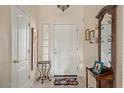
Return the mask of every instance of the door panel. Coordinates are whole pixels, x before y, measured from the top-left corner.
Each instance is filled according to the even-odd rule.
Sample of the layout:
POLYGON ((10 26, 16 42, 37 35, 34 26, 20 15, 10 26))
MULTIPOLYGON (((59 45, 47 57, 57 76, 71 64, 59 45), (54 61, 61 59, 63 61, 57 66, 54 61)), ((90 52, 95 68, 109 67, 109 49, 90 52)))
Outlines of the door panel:
POLYGON ((17 85, 18 87, 22 87, 22 85, 24 85, 26 81, 25 80, 27 79, 26 75, 27 75, 26 71, 27 73, 26 68, 28 67, 24 66, 22 67, 17 69, 17 78, 18 76, 17 81, 18 81, 17 85))
POLYGON ((27 48, 27 30, 26 26, 27 28, 27 23, 25 18, 23 18, 25 17, 20 15, 17 19, 18 19, 17 23, 18 21, 17 26, 18 34, 17 32, 18 38, 17 36, 18 40, 18 43, 17 41, 18 45, 17 47, 19 48, 17 48, 18 50, 18 61, 21 62, 22 62, 27 59, 27 50, 26 52, 27 48))
POLYGON ((55 25, 55 48, 54 52, 55 56, 55 75, 77 75, 77 62, 78 64, 77 59, 77 26, 75 25, 55 25))
POLYGON ((29 59, 28 60, 29 54, 28 55, 29 44, 29 36, 28 17, 24 14, 25 13, 21 11, 21 9, 16 6, 13 6, 12 11, 12 87, 25 87, 26 83, 28 80, 27 73, 28 75, 28 61, 29 59))

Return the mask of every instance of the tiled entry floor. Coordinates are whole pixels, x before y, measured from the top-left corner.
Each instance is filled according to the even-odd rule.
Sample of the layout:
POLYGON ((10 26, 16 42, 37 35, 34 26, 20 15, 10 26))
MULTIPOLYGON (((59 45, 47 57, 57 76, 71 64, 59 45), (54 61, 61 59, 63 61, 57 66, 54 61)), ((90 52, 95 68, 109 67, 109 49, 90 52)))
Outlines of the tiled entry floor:
POLYGON ((38 82, 37 80, 33 83, 32 88, 85 88, 85 79, 80 77, 81 78, 77 78, 77 79, 79 83, 78 85, 69 85, 63 86, 65 85, 54 86, 54 79, 56 78, 52 78, 52 80, 51 81, 45 80, 43 84, 42 85, 41 81, 38 82))

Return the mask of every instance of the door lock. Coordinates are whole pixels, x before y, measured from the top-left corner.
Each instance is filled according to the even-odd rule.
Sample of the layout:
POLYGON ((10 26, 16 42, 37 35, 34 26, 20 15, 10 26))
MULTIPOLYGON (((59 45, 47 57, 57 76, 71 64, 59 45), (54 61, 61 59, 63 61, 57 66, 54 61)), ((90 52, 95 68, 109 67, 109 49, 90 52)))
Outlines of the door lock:
POLYGON ((18 61, 14 60, 13 63, 18 63, 18 61))
POLYGON ((57 54, 57 52, 54 52, 54 54, 57 54))

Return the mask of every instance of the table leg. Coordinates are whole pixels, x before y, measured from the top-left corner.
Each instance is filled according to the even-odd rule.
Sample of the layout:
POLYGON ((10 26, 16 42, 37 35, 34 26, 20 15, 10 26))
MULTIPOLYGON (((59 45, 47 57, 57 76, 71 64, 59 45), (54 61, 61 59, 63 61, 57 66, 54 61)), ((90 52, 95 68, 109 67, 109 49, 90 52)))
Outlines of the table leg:
POLYGON ((47 72, 47 76, 50 82, 52 80, 50 79, 48 74, 51 68, 51 64, 49 62, 48 66, 49 64, 49 68, 47 72))
POLYGON ((101 88, 101 84, 100 80, 96 79, 96 86, 97 88, 101 88))
POLYGON ((38 78, 37 79, 38 82, 41 78, 41 72, 39 68, 39 65, 37 65, 38 70, 40 74, 38 78))
POLYGON ((88 68, 86 66, 86 88, 88 88, 88 68))
POLYGON ((50 62, 46 62, 48 63, 39 63, 37 66, 38 70, 40 73, 40 75, 37 79, 38 82, 41 78, 42 82, 43 85, 44 80, 47 80, 47 78, 50 82, 52 80, 49 78, 49 74, 48 76, 51 66, 50 62), (41 64, 42 67, 41 70, 40 72, 39 64, 41 64), (48 69, 47 67, 48 65, 48 69))
POLYGON ((99 82, 99 88, 101 88, 101 81, 99 79, 98 84, 99 82))

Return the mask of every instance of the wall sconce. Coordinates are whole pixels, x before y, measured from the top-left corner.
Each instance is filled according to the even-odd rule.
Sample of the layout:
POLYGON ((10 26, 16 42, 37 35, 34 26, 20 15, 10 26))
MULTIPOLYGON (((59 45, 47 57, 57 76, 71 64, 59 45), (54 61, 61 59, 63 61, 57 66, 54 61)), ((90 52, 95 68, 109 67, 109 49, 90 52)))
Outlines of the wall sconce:
POLYGON ((85 32, 85 40, 88 41, 89 39, 89 33, 90 29, 86 29, 85 32))
POLYGON ((95 39, 95 30, 91 30, 90 32, 89 30, 89 42, 92 44, 96 42, 95 39))
POLYGON ((64 12, 68 7, 69 9, 69 5, 57 5, 57 9, 58 8, 64 12))
POLYGON ((98 43, 96 42, 98 41, 97 38, 95 36, 95 30, 86 29, 85 32, 85 39, 87 42, 88 40, 90 44, 98 43))

